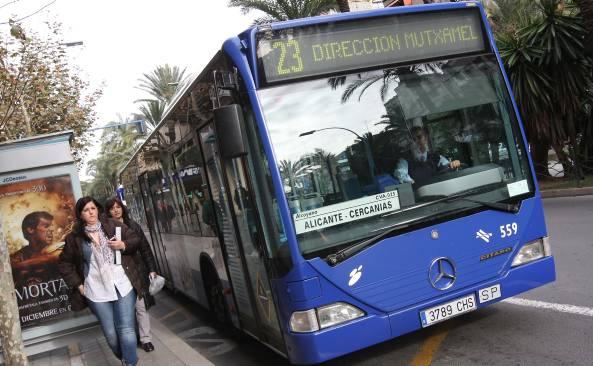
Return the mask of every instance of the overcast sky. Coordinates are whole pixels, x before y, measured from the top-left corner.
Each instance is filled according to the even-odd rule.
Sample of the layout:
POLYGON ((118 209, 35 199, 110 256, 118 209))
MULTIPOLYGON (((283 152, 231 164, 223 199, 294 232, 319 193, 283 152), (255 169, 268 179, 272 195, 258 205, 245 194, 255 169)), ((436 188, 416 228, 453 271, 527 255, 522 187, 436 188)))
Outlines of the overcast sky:
MULTIPOLYGON (((32 13, 45 5, 51 4, 41 12, 23 20, 23 25, 41 29, 43 21, 56 20, 61 22, 65 41, 84 41, 84 46, 67 48, 73 62, 82 68, 84 76, 96 87, 103 87, 104 94, 97 106, 99 117, 98 125, 102 125, 117 118, 118 112, 124 116, 138 110, 133 101, 146 96, 142 91, 134 89, 143 73, 149 73, 158 65, 167 63, 184 67, 189 71, 202 69, 220 47, 223 41, 250 26, 257 14, 242 15, 238 8, 228 8, 226 0, 206 1, 202 0, 184 1, 177 0, 157 1, 121 0, 84 1, 64 0, 19 0, 0 9, 1 22, 12 15, 17 19, 32 13)), ((3 0, 6 4, 12 1, 3 0)))
MULTIPOLYGON (((111 121, 118 120, 118 113, 124 118, 138 110, 134 101, 147 96, 135 87, 143 73, 149 73, 158 65, 166 63, 186 68, 189 72, 201 70, 221 46, 223 41, 250 26, 258 15, 254 12, 242 16, 238 8, 227 8, 227 0, 169 0, 165 1, 113 0, 92 1, 78 0, 0 0, 0 23, 6 22, 8 18, 19 19, 31 14, 47 5, 45 9, 22 21, 25 28, 43 29, 43 23, 47 21, 61 21, 65 42, 82 41, 85 45, 67 48, 73 64, 80 66, 82 77, 92 83, 92 87, 103 89, 103 95, 99 101, 96 110, 98 114, 97 126, 101 126, 111 121)), ((8 30, 4 24, 2 31, 8 30)))

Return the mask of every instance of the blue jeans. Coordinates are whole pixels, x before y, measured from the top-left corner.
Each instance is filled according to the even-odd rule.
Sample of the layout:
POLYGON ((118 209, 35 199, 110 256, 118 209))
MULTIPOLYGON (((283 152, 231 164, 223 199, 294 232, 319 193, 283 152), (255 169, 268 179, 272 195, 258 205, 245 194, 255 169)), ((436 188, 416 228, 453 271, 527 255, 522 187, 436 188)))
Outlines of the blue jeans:
POLYGON ((103 332, 109 346, 117 358, 122 360, 125 365, 136 365, 138 360, 137 353, 137 342, 135 328, 135 312, 136 294, 133 289, 125 296, 122 298, 117 290, 118 301, 102 302, 93 302, 87 299, 87 302, 90 308, 100 321, 103 332))

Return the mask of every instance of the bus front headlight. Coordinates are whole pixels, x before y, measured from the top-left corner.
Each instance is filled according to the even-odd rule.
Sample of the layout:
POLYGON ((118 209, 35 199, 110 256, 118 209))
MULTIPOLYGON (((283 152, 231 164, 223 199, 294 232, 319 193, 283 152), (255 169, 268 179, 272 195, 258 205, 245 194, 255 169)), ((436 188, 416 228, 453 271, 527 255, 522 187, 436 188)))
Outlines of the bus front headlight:
POLYGON ((329 327, 335 325, 364 316, 364 312, 361 310, 351 305, 342 302, 321 307, 317 309, 318 313, 319 324, 321 329, 329 327))
POLYGON ((290 325, 291 331, 301 333, 308 332, 312 332, 339 324, 361 317, 365 315, 363 311, 352 305, 342 302, 338 302, 332 304, 304 311, 298 311, 293 313, 290 320, 290 325))
POLYGON ((544 237, 531 242, 524 245, 519 251, 512 262, 511 267, 514 267, 551 255, 551 250, 549 242, 548 237, 544 237))

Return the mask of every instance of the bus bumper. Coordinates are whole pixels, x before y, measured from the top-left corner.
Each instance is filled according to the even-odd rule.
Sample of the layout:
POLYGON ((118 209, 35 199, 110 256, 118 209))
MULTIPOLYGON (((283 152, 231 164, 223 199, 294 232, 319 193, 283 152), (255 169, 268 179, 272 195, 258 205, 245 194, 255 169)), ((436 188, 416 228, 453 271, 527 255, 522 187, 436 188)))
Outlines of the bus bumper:
POLYGON ((511 269, 503 275, 488 281, 481 282, 472 286, 448 293, 446 297, 442 297, 428 302, 421 303, 414 307, 394 312, 389 314, 393 338, 421 328, 420 312, 428 308, 474 293, 477 301, 478 295, 478 290, 498 284, 500 285, 501 293, 501 297, 483 304, 477 304, 478 309, 491 305, 505 299, 554 281, 556 277, 555 272, 554 258, 551 256, 511 269))
POLYGON ((389 323, 389 319, 388 315, 382 316, 370 315, 338 326, 333 327, 312 333, 289 333, 285 338, 288 356, 291 363, 296 364, 315 364, 388 340, 392 337, 389 323))
POLYGON ((422 328, 420 317, 420 311, 470 294, 475 292, 477 300, 477 291, 483 288, 499 284, 502 296, 485 304, 477 304, 478 309, 491 305, 507 298, 554 281, 555 277, 554 257, 546 257, 531 263, 511 269, 503 275, 492 280, 479 283, 469 287, 450 292, 445 296, 432 301, 425 302, 384 315, 371 315, 334 327, 312 333, 290 333, 286 335, 287 353, 292 364, 315 364, 353 352, 399 336, 422 328))

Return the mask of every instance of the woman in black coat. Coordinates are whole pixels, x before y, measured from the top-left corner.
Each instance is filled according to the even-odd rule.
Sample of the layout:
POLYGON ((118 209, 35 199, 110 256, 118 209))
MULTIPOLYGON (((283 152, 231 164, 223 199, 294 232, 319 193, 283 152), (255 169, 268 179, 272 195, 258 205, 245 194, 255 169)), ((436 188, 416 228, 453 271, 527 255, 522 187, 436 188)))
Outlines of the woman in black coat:
POLYGON ((121 360, 123 365, 136 365, 138 360, 136 350, 136 334, 134 324, 134 307, 137 294, 143 287, 135 258, 141 239, 124 224, 101 216, 101 206, 94 198, 86 196, 79 199, 76 204, 75 211, 77 222, 72 232, 66 236, 64 248, 59 258, 58 269, 63 279, 71 290, 70 298, 72 309, 76 311, 82 310, 88 305, 99 320, 108 345, 116 356, 121 360), (118 230, 121 234, 121 238, 115 238, 118 230))
POLYGON ((110 199, 106 202, 106 212, 108 216, 125 224, 141 239, 135 258, 138 267, 143 281, 143 291, 138 293, 138 298, 136 304, 136 317, 138 325, 140 343, 146 352, 150 352, 154 350, 150 332, 150 322, 149 315, 147 311, 150 306, 154 305, 154 299, 149 293, 150 278, 156 277, 156 263, 148 241, 140 225, 130 218, 127 209, 123 203, 119 198, 115 197, 110 199))

